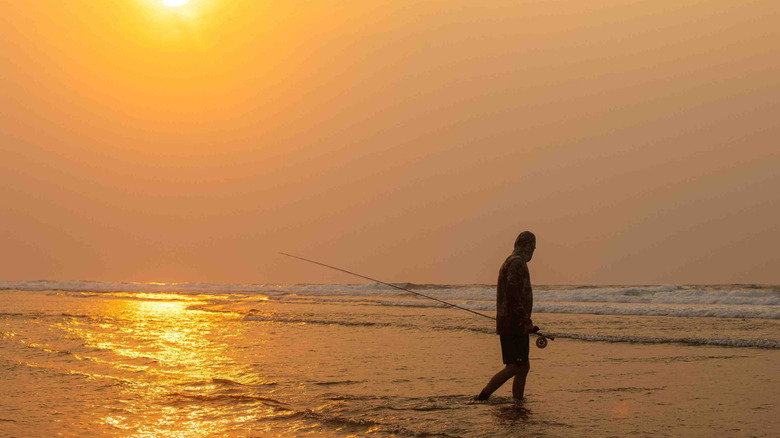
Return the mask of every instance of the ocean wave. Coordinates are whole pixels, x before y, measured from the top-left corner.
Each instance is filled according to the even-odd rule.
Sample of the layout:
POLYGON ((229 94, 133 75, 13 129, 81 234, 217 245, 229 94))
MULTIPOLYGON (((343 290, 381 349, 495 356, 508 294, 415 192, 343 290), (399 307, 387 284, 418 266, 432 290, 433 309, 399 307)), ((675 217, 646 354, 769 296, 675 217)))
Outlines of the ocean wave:
POLYGON ((379 433, 386 434, 393 436, 428 437, 451 437, 453 436, 442 432, 436 432, 416 431, 397 425, 366 418, 358 418, 331 413, 323 412, 317 412, 310 409, 299 410, 258 419, 263 422, 280 420, 285 421, 298 418, 315 422, 323 426, 333 427, 343 431, 343 428, 358 429, 363 429, 364 433, 374 435, 379 433))
MULTIPOLYGON (((548 303, 542 302, 534 305, 534 313, 590 314, 595 315, 620 315, 688 317, 741 318, 780 319, 780 306, 750 306, 742 305, 738 306, 720 305, 681 305, 604 303, 548 303)), ((387 306, 415 307, 448 308, 452 307, 437 302, 418 300, 407 300, 405 301, 383 301, 376 304, 387 306)), ((458 305, 475 311, 480 311, 488 316, 492 317, 496 309, 495 302, 459 302, 458 305)))
POLYGON ((557 313, 580 314, 607 315, 665 316, 680 317, 743 318, 780 319, 780 307, 774 306, 750 306, 742 305, 738 306, 718 305, 674 305, 652 304, 620 304, 602 303, 594 304, 572 303, 541 303, 533 308, 536 313, 557 313))
POLYGON ((363 383, 366 381, 344 380, 340 380, 338 381, 317 381, 312 384, 320 386, 345 385, 351 385, 356 384, 363 383))
POLYGON ((268 397, 246 394, 192 394, 177 392, 172 392, 167 395, 169 405, 184 405, 192 403, 196 403, 203 404, 208 403, 231 404, 258 403, 279 410, 287 410, 285 403, 268 397))
POLYGON ((123 282, 72 281, 32 280, 34 281, 0 282, 0 290, 39 291, 91 292, 98 293, 114 293, 119 292, 142 293, 151 293, 160 292, 190 294, 238 293, 245 292, 249 293, 258 292, 265 289, 272 290, 276 286, 260 285, 226 284, 206 283, 147 283, 123 282))
POLYGON ((664 285, 660 286, 605 287, 582 289, 556 289, 540 291, 534 294, 538 301, 555 302, 599 302, 622 303, 697 304, 759 305, 780 305, 780 291, 773 287, 761 288, 742 288, 738 286, 700 287, 664 285))
POLYGON ((679 344, 709 346, 740 347, 750 347, 764 349, 780 349, 780 342, 772 340, 762 339, 732 339, 712 338, 678 337, 648 337, 626 336, 598 335, 572 334, 560 333, 555 335, 558 338, 565 338, 583 341, 598 342, 621 343, 650 344, 679 344))
MULTIPOLYGON (((536 301, 569 302, 588 302, 714 304, 780 305, 780 286, 740 285, 686 286, 682 285, 614 286, 553 286, 542 285, 534 287, 536 301)), ((85 281, 55 281, 38 280, 17 282, 0 282, 0 290, 92 292, 96 293, 127 292, 169 292, 185 294, 240 294, 280 296, 290 295, 315 296, 390 296, 407 295, 407 292, 380 283, 362 284, 297 284, 291 285, 269 284, 166 283, 99 282, 85 281)), ((441 299, 489 301, 495 300, 495 286, 482 284, 462 285, 447 285, 398 283, 395 285, 412 290, 425 290, 426 294, 441 299)))
MULTIPOLYGON (((251 313, 243 317, 243 321, 276 322, 295 324, 307 324, 330 325, 337 325, 350 327, 357 326, 371 327, 378 326, 408 327, 403 325, 370 321, 355 321, 333 320, 326 319, 273 315, 260 315, 251 313)), ((411 327, 415 326, 407 326, 411 327)))
MULTIPOLYGON (((552 335, 556 338, 564 338, 589 342, 627 343, 648 344, 670 344, 703 345, 731 347, 749 347, 765 349, 780 349, 780 342, 769 339, 736 339, 692 337, 657 337, 583 334, 575 333, 544 333, 548 335, 552 335)), ((420 327, 410 324, 396 324, 369 322, 361 322, 330 320, 315 318, 291 317, 276 315, 248 315, 243 320, 248 321, 258 321, 295 324, 317 324, 347 326, 389 326, 414 329, 420 327)), ((494 335, 495 331, 493 326, 464 326, 458 325, 448 326, 439 325, 427 327, 434 330, 459 331, 466 331, 494 335)))
MULTIPOLYGON (((534 295, 536 312, 554 313, 685 316, 702 317, 780 319, 780 289, 776 286, 746 285, 695 286, 689 285, 601 286, 584 285, 565 286, 537 286, 534 295)), ((269 299, 283 301, 296 301, 307 300, 313 303, 349 302, 360 305, 359 300, 365 300, 364 304, 419 307, 447 307, 442 304, 416 297, 410 293, 378 283, 366 284, 300 284, 296 285, 256 284, 169 283, 115 283, 80 281, 29 281, 25 282, 0 282, 0 290, 49 291, 75 292, 82 297, 105 294, 138 294, 140 300, 158 297, 174 300, 186 295, 195 295, 212 303, 219 299, 229 307, 232 302, 246 302, 253 299, 269 299)), ((493 286, 481 284, 463 285, 444 285, 397 283, 400 287, 423 290, 426 295, 474 310, 495 311, 495 291, 493 286)))

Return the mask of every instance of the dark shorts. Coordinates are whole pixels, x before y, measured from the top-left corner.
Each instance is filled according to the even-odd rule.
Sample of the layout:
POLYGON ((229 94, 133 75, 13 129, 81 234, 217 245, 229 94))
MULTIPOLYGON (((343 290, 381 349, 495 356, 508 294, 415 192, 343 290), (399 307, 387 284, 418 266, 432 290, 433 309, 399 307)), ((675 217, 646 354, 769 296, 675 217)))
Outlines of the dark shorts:
POLYGON ((524 334, 522 335, 500 335, 500 340, 503 362, 504 364, 523 363, 521 362, 527 363, 529 360, 529 334, 524 334))

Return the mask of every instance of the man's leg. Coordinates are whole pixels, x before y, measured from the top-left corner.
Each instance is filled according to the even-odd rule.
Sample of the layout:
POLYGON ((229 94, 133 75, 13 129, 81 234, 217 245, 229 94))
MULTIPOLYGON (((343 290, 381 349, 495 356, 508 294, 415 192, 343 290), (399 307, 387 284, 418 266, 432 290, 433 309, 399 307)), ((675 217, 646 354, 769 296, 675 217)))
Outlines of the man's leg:
POLYGON ((524 396, 524 392, 526 380, 528 373, 530 369, 530 365, 528 361, 524 361, 518 365, 520 369, 518 373, 515 375, 512 388, 513 398, 518 400, 522 400, 524 396))
POLYGON ((507 364, 506 367, 493 376, 477 398, 479 400, 487 400, 488 397, 499 388, 508 380, 522 371, 522 364, 507 364))

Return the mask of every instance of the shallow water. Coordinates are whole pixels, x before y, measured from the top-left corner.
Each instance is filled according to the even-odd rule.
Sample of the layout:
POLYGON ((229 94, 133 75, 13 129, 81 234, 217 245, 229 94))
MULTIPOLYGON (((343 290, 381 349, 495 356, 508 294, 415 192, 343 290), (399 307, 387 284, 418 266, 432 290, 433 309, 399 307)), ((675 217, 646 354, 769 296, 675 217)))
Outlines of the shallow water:
MULTIPOLYGON (((633 434, 643 436, 771 436, 780 426, 777 409, 780 320, 768 318, 728 318, 598 314, 538 313, 534 322, 559 337, 544 350, 531 348, 532 368, 524 404, 512 401, 508 383, 487 403, 470 400, 501 366, 497 337, 491 333, 493 322, 456 310, 404 304, 414 298, 361 291, 345 286, 323 293, 316 287, 291 287, 294 293, 279 286, 276 292, 205 290, 124 291, 0 290, 0 436, 135 436, 186 437, 209 436, 621 436, 633 434)), ((480 301, 462 295, 459 304, 480 301)))

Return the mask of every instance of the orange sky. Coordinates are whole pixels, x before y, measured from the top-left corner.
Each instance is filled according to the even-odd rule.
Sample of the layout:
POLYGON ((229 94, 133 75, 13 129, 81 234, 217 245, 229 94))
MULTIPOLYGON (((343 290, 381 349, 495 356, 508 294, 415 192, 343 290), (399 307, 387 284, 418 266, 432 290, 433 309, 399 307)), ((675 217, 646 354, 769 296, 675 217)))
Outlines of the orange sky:
POLYGON ((0 2, 0 280, 71 279, 122 281, 299 282, 356 282, 353 278, 276 255, 277 250, 299 254, 389 281, 453 283, 492 282, 517 233, 528 228, 538 235, 538 251, 531 266, 534 283, 780 283, 780 1, 575 0, 515 1, 320 1, 194 0, 181 8, 165 8, 159 0, 0 2))

